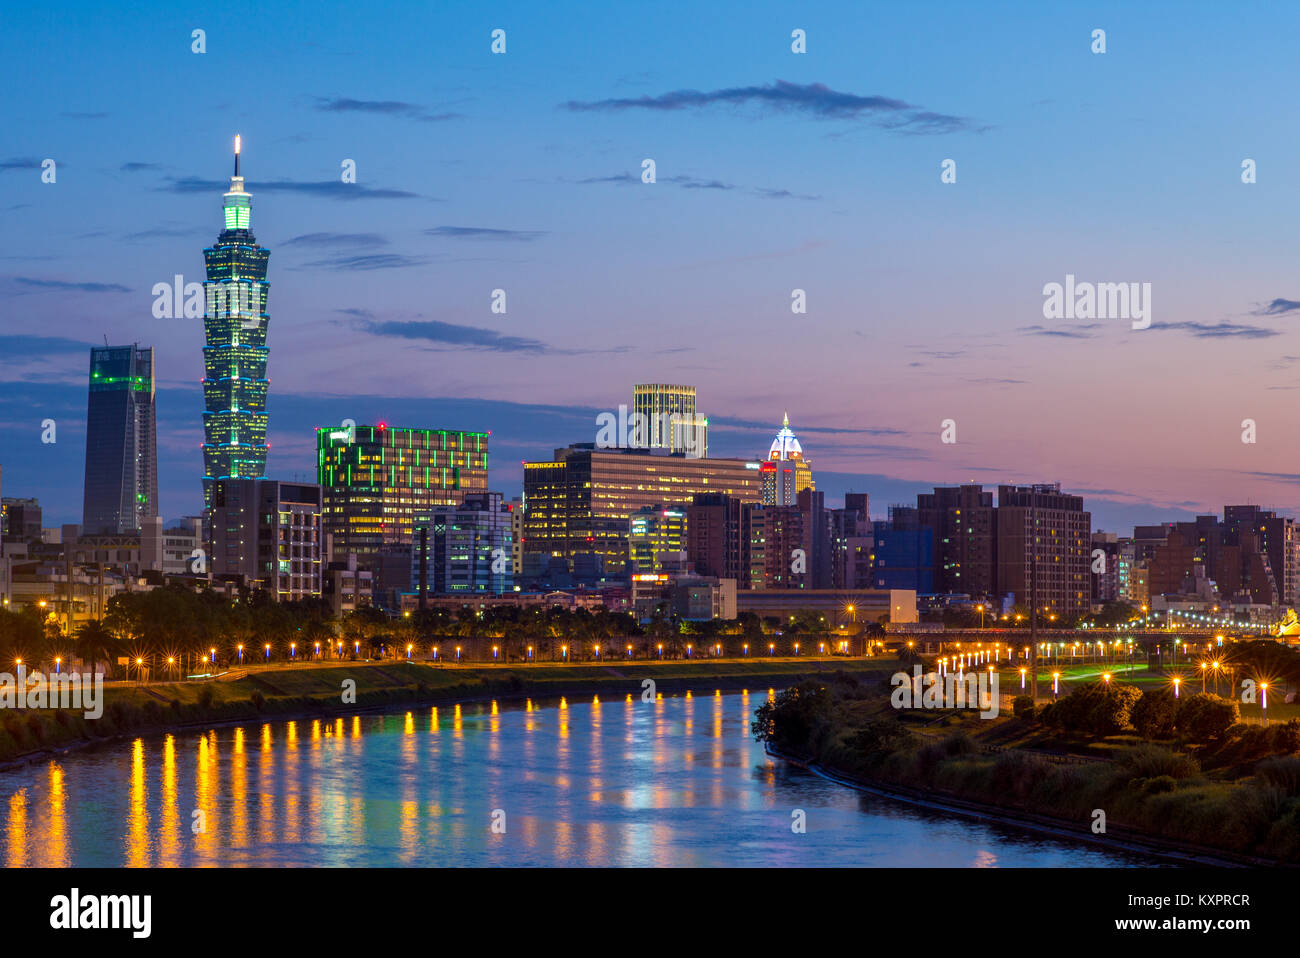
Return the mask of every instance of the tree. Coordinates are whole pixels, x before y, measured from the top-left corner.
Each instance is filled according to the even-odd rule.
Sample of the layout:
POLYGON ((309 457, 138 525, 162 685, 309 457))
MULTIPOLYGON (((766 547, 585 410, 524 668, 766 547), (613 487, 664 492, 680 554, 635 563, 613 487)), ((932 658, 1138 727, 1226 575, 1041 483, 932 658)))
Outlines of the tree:
POLYGON ((750 730, 757 740, 770 743, 780 749, 806 753, 814 743, 814 739, 828 727, 833 704, 831 694, 825 686, 813 681, 805 681, 780 692, 774 698, 767 701, 758 709, 750 730))
POLYGON ((77 655, 89 663, 91 674, 96 672, 96 664, 102 659, 111 664, 115 661, 118 641, 110 630, 101 621, 91 620, 78 627, 75 634, 77 655))
POLYGON ((1131 720, 1138 733, 1147 738, 1170 738, 1173 734, 1179 701, 1169 689, 1146 690, 1131 711, 1131 720))

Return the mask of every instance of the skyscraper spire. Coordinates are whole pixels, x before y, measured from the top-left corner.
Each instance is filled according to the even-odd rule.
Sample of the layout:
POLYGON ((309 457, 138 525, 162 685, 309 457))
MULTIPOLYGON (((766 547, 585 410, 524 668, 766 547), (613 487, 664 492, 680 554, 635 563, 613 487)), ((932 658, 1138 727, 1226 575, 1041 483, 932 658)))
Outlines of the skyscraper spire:
POLYGON ((231 179, 230 189, 224 196, 224 222, 226 230, 246 230, 250 229, 251 213, 251 196, 245 191, 244 180, 240 171, 241 137, 236 134, 234 156, 234 173, 231 179))

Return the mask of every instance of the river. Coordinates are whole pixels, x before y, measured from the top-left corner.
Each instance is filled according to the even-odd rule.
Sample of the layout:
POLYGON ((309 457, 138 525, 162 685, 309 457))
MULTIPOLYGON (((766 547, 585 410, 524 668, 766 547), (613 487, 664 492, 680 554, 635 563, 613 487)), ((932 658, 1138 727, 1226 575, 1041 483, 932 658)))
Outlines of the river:
POLYGON ((749 721, 768 691, 721 694, 709 691, 654 700, 574 698, 557 702, 469 703, 336 718, 262 722, 121 741, 0 772, 0 852, 6 866, 669 866, 1021 866, 1054 867, 1150 865, 1146 859, 920 810, 902 803, 853 791, 766 755, 749 733, 749 721))

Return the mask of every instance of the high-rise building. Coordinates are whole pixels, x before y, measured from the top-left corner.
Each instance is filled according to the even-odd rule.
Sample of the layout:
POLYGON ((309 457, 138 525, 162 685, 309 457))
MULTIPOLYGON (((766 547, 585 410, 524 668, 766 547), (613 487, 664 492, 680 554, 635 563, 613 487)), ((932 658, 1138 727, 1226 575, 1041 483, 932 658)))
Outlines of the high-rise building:
POLYGON ((500 492, 466 495, 462 505, 434 507, 428 515, 417 516, 414 522, 411 550, 410 589, 418 595, 498 595, 513 590, 514 576, 511 511, 500 492))
POLYGON ((918 525, 930 529, 934 561, 933 586, 935 593, 964 594, 974 597, 994 594, 995 537, 993 495, 977 483, 953 487, 936 487, 932 493, 917 495, 918 525))
POLYGON ((867 584, 857 583, 855 588, 908 589, 921 594, 934 593, 934 563, 932 527, 920 525, 918 511, 914 506, 890 506, 888 521, 873 522, 873 539, 870 559, 871 577, 867 584))
POLYGON ((628 559, 629 519, 643 507, 682 508, 690 504, 696 494, 715 492, 734 496, 749 503, 759 501, 759 463, 740 459, 691 458, 684 455, 625 449, 598 449, 592 444, 579 444, 556 450, 554 462, 528 462, 524 464, 525 513, 524 562, 529 563, 528 555, 543 554, 572 562, 576 556, 593 555, 599 558, 607 574, 625 572, 628 559))
POLYGON ((88 535, 128 535, 140 533, 146 518, 159 514, 157 470, 154 349, 131 346, 91 348, 90 359, 83 506, 83 532, 88 535))
POLYGON ((762 501, 763 505, 791 506, 795 504, 798 493, 808 488, 815 488, 812 476, 811 463, 805 459, 801 445, 790 428, 788 413, 783 417, 783 425, 770 447, 768 455, 761 467, 762 501))
POLYGON ((224 227, 213 247, 206 249, 204 380, 204 484, 205 506, 211 506, 213 482, 226 478, 255 478, 264 476, 268 448, 266 441, 268 286, 266 279, 269 251, 258 245, 250 227, 251 198, 240 172, 240 140, 236 137, 234 170, 229 191, 224 196, 224 227))
POLYGON ((241 579, 250 585, 263 588, 279 601, 292 601, 322 595, 322 491, 318 485, 262 479, 227 479, 213 482, 210 517, 213 548, 210 567, 215 578, 241 579))
POLYGON ((32 498, 7 497, 0 500, 0 514, 3 518, 4 540, 9 542, 18 543, 40 541, 42 537, 42 510, 38 499, 32 498))
POLYGON ((685 453, 697 458, 707 456, 707 418, 698 414, 696 406, 696 390, 694 386, 664 384, 636 384, 634 388, 634 412, 645 417, 649 448, 685 453))
POLYGON ((850 540, 872 536, 873 528, 869 518, 869 499, 866 493, 846 493, 844 508, 829 510, 831 563, 831 588, 853 588, 853 567, 855 560, 851 550, 850 540))
POLYGON ((686 532, 687 527, 686 508, 644 507, 634 513, 629 521, 629 554, 632 573, 653 573, 662 571, 666 560, 675 561, 680 554, 687 551, 686 532))
POLYGON ((996 589, 998 594, 1013 593, 1017 602, 1028 605, 1035 594, 1039 613, 1065 621, 1086 614, 1091 607, 1091 514, 1083 509, 1082 497, 1061 493, 1059 484, 1036 484, 1029 486, 999 485, 996 515, 996 589))
MULTIPOLYGON (((410 428, 382 424, 317 428, 318 480, 324 491, 325 528, 337 554, 355 553, 362 566, 381 574, 379 556, 386 547, 397 547, 404 551, 392 567, 409 571, 411 558, 404 550, 410 548, 415 517, 427 516, 438 506, 459 506, 468 495, 488 492, 488 433, 410 428)), ((379 589, 405 588, 405 572, 402 579, 397 583, 380 574, 379 589)))
POLYGON ((1092 602, 1099 603, 1118 601, 1121 595, 1121 545, 1117 534, 1096 530, 1092 535, 1091 575, 1092 585, 1092 602))
POLYGON ((748 547, 748 534, 744 531, 748 518, 745 502, 738 497, 716 493, 694 495, 692 503, 686 510, 687 551, 689 560, 698 575, 736 580, 742 588, 749 588, 748 547))

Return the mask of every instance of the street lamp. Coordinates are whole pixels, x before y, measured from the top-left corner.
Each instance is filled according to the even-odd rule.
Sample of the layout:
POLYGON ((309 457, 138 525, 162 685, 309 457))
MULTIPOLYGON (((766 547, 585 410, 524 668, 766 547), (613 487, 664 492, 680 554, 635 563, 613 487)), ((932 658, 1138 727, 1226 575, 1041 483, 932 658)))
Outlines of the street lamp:
POLYGON ((1264 722, 1265 726, 1268 724, 1267 711, 1267 699, 1268 681, 1260 682, 1260 687, 1262 695, 1261 700, 1264 722))
POLYGON ((1026 668, 1022 667, 1019 669, 1021 680, 1021 691, 1025 690, 1026 684, 1026 668))
POLYGON ((1176 699, 1180 697, 1180 692, 1181 678, 1175 677, 1173 680, 1175 695, 1176 699))
POLYGON ((238 652, 239 662, 242 666, 243 647, 242 643, 237 646, 238 652))

